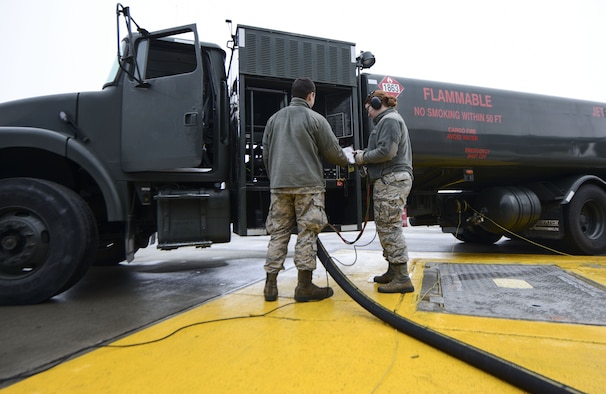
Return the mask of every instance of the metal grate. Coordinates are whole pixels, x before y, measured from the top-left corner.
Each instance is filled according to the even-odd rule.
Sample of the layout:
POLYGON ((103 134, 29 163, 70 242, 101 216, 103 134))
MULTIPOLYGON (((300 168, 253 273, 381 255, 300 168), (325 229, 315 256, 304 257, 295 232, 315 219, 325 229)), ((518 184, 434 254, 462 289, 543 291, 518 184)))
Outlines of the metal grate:
POLYGON ((345 126, 345 114, 341 113, 334 114, 329 114, 325 116, 330 125, 335 135, 340 138, 350 135, 346 135, 345 126))
POLYGON ((418 310, 466 315, 513 319, 556 322, 606 326, 606 287, 582 277, 569 273, 554 265, 488 264, 460 264, 433 262, 426 263, 420 301, 417 306, 418 310))
POLYGON ((356 44, 293 34, 247 26, 239 26, 238 30, 239 40, 239 72, 245 74, 278 78, 293 79, 304 76, 310 77, 317 83, 326 83, 349 86, 356 86, 356 72, 354 54, 356 44))

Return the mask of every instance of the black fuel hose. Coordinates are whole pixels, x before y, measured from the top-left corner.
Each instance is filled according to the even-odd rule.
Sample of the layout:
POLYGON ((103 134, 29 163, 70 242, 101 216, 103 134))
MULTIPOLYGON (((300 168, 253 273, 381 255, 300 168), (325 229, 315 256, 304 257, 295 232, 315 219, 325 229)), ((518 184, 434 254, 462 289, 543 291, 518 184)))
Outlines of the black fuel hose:
POLYGON ((532 371, 468 344, 418 324, 399 315, 382 306, 367 296, 350 281, 337 266, 318 238, 317 245, 317 255, 327 271, 340 287, 357 303, 376 317, 392 326, 403 333, 490 374, 523 390, 532 393, 581 393, 580 391, 532 371))

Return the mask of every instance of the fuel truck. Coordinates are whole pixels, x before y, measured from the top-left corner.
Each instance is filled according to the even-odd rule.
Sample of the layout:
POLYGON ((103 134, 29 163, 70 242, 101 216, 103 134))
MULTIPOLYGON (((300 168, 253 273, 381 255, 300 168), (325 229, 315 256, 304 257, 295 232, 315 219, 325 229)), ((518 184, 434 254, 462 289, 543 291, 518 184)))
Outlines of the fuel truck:
MULTIPOLYGON (((593 102, 426 81, 369 73, 375 57, 369 52, 357 52, 353 43, 238 24, 229 42, 230 56, 218 45, 201 41, 194 24, 150 32, 138 26, 127 7, 116 5, 119 43, 118 55, 111 76, 99 91, 35 97, 0 104, 0 305, 39 303, 63 292, 78 282, 92 265, 115 265, 133 260, 137 251, 152 244, 164 251, 188 246, 203 248, 230 241, 232 232, 242 236, 265 235, 265 220, 269 206, 269 183, 263 164, 262 137, 266 119, 289 102, 290 87, 295 78, 307 75, 317 83, 316 111, 325 116, 342 146, 363 149, 373 125, 362 109, 364 98, 376 88, 398 97, 398 109, 408 124, 413 151, 414 181, 406 210, 412 226, 438 226, 462 242, 491 244, 503 237, 516 237, 553 244, 570 253, 594 255, 606 253, 606 104, 593 102)), ((367 208, 367 181, 354 166, 340 167, 325 163, 326 211, 333 231, 361 231, 367 208)))

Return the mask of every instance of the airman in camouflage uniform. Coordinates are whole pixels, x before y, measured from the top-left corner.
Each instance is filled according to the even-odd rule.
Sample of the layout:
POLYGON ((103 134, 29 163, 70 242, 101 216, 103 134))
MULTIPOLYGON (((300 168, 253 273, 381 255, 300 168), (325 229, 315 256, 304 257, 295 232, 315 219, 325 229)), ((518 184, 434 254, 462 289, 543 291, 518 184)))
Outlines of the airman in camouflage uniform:
POLYGON ((265 301, 275 301, 278 295, 277 276, 283 266, 288 250, 288 245, 291 233, 296 227, 298 231, 294 257, 294 262, 298 270, 298 284, 295 290, 295 300, 300 302, 325 299, 333 295, 333 290, 329 287, 319 287, 312 283, 312 273, 316 267, 317 237, 327 223, 325 208, 325 187, 322 158, 334 164, 344 166, 348 165, 348 161, 340 145, 327 120, 312 109, 315 102, 316 87, 310 78, 298 78, 292 85, 292 98, 289 106, 283 108, 270 117, 265 128, 263 139, 263 160, 270 180, 271 200, 266 226, 270 238, 265 268, 267 276, 264 291, 265 301))
POLYGON ((379 239, 383 249, 383 255, 388 262, 388 269, 384 274, 374 277, 375 282, 380 283, 377 291, 387 293, 404 293, 413 292, 414 288, 407 271, 408 251, 402 229, 402 215, 412 184, 412 153, 407 126, 396 109, 397 99, 377 89, 366 98, 365 107, 375 127, 370 134, 367 149, 354 152, 356 164, 366 167, 369 180, 373 184, 374 218, 379 239))
POLYGON ((312 187, 308 188, 285 188, 272 191, 271 196, 270 210, 266 222, 266 228, 273 240, 269 243, 266 265, 267 272, 278 272, 283 269, 283 263, 285 259, 292 229, 297 225, 300 230, 296 240, 294 260, 298 269, 312 271, 316 269, 317 235, 327 224, 327 218, 324 205, 324 192, 322 187, 312 187))

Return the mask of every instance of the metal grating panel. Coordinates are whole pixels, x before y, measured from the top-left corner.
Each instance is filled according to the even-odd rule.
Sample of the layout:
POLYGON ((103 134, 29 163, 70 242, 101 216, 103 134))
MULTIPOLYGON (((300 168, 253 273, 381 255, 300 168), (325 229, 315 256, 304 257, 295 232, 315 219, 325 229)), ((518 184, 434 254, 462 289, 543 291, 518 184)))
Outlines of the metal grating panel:
POLYGON ((308 36, 298 35, 246 26, 239 26, 237 35, 243 35, 243 39, 239 36, 239 72, 243 74, 289 79, 305 76, 312 78, 316 83, 327 83, 348 86, 356 86, 356 70, 352 55, 355 44, 308 36))
POLYGON ((348 132, 346 136, 345 123, 345 114, 341 113, 334 114, 329 114, 325 116, 330 125, 334 134, 339 138, 344 138, 342 137, 350 136, 348 132))
POLYGON ((418 310, 466 315, 525 320, 569 323, 606 326, 606 287, 582 277, 569 273, 554 265, 490 264, 431 263, 426 263, 420 301, 417 306, 418 310))

